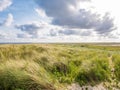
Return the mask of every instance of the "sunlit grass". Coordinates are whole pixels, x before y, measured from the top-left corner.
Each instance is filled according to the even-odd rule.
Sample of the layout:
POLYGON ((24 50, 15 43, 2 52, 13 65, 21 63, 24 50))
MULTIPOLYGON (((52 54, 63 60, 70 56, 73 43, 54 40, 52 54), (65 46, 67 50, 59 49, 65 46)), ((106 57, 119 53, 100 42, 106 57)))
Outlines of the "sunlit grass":
POLYGON ((103 82, 109 82, 111 77, 111 71, 109 65, 109 57, 112 55, 114 66, 115 64, 115 72, 116 78, 119 82, 120 80, 120 72, 119 74, 120 68, 120 57, 119 52, 120 48, 116 46, 115 48, 111 46, 105 47, 107 46, 103 46, 84 44, 34 44, 28 44, 24 45, 20 44, 22 45, 1 45, 0 48, 0 90, 42 90, 46 89, 47 90, 60 90, 64 88, 66 84, 76 83, 76 82, 80 84, 81 85, 96 85, 103 82))

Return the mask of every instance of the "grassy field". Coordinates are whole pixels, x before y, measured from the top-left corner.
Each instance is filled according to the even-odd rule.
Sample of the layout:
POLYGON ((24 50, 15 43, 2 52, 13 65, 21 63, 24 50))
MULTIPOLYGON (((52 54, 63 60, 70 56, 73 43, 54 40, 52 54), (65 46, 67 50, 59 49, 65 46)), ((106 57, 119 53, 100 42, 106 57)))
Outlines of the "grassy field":
POLYGON ((81 86, 88 85, 94 86, 102 83, 106 88, 109 88, 109 90, 112 90, 112 87, 116 87, 116 88, 120 89, 120 46, 105 45, 99 44, 20 44, 12 45, 14 44, 9 45, 5 44, 7 45, 0 45, 0 90, 67 90, 66 87, 71 84, 73 83, 77 83, 81 86))

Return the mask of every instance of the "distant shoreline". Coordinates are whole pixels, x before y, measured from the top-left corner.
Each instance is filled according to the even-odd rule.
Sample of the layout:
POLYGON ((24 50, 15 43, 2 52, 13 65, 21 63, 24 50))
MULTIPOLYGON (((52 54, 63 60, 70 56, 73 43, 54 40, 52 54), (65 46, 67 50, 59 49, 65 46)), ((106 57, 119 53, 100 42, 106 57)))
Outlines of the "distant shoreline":
POLYGON ((112 46, 110 45, 115 46, 120 46, 120 42, 0 42, 0 44, 90 44, 101 45, 105 46, 108 45, 112 46))

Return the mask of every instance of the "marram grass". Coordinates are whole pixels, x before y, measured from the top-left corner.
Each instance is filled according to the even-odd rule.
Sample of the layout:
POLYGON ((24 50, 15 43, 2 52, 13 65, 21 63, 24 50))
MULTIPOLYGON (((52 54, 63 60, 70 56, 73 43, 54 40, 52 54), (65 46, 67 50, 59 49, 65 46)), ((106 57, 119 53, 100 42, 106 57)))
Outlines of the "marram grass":
POLYGON ((1 45, 0 48, 0 90, 66 90, 66 86, 73 83, 79 83, 79 85, 96 85, 101 83, 106 82, 110 83, 111 77, 112 79, 111 72, 110 57, 112 57, 112 63, 114 66, 115 71, 114 76, 115 74, 116 82, 119 83, 120 81, 120 47, 115 46, 115 48, 111 46, 105 47, 107 46, 102 46, 86 44, 31 44, 21 45, 23 44, 19 45, 1 45))

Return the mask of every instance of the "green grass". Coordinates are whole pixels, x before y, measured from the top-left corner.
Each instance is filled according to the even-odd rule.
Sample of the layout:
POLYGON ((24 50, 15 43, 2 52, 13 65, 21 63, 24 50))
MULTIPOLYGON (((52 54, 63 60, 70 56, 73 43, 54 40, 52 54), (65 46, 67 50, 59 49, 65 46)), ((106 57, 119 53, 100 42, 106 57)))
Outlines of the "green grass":
POLYGON ((120 54, 114 54, 113 59, 115 66, 115 74, 118 81, 120 81, 120 54))
POLYGON ((67 84, 78 83, 81 85, 96 85, 105 82, 110 82, 111 75, 111 71, 109 63, 109 57, 112 56, 113 63, 115 68, 115 74, 117 82, 120 82, 120 47, 118 46, 100 46, 93 44, 41 44, 28 44, 24 45, 20 44, 22 45, 0 45, 0 90, 65 90, 67 84))

